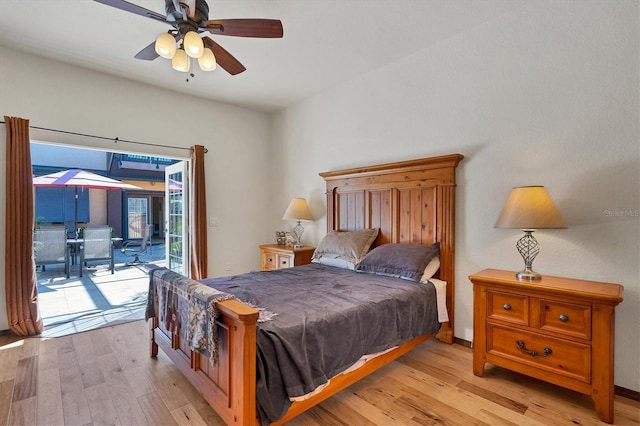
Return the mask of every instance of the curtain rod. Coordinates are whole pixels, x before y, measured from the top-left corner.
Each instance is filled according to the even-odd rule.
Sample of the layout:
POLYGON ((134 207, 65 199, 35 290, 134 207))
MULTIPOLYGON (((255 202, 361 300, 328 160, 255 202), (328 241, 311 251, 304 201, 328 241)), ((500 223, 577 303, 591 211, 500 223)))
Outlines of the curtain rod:
MULTIPOLYGON (((158 144, 121 139, 118 137, 112 138, 101 136, 68 131, 41 127, 35 126, 30 125, 29 127, 35 129, 54 132, 78 136, 88 137, 97 139, 114 141, 112 142, 116 143, 123 142, 125 143, 142 145, 147 146, 168 148, 192 151, 194 150, 191 148, 177 147, 173 146, 158 144)), ((208 153, 208 149, 205 147, 203 152, 208 153)), ((0 121, 0 123, 5 124, 5 121, 0 121)))

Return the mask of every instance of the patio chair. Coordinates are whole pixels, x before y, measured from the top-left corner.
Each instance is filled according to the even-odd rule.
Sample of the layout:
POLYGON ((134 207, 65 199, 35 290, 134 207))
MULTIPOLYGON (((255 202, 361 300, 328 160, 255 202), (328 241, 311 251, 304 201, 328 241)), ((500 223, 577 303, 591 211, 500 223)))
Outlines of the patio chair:
POLYGON ((66 230, 62 227, 49 227, 45 228, 39 228, 34 231, 34 256, 36 266, 41 266, 44 272, 46 264, 64 264, 66 278, 69 278, 69 253, 66 238, 66 230))
POLYGON ((83 230, 83 240, 82 247, 80 251, 80 276, 82 276, 82 270, 87 261, 104 260, 109 260, 109 267, 112 275, 114 272, 114 265, 113 244, 111 238, 111 228, 107 226, 101 226, 97 227, 88 227, 83 230))
POLYGON ((140 246, 136 246, 133 248, 129 248, 130 245, 137 244, 138 240, 131 240, 124 243, 121 249, 122 253, 129 256, 133 256, 135 258, 130 262, 126 263, 126 266, 130 266, 138 264, 142 264, 147 263, 138 257, 142 254, 146 254, 147 248, 151 249, 152 247, 151 237, 153 232, 154 224, 147 224, 144 231, 143 237, 140 243, 140 246))
MULTIPOLYGON (((66 231, 67 239, 78 239, 78 230, 74 221, 64 221, 64 227, 66 231)), ((69 244, 69 254, 71 262, 71 265, 75 265, 77 258, 79 254, 79 244, 69 244)))
POLYGON ((75 221, 65 221, 64 224, 67 234, 67 238, 72 239, 78 238, 77 229, 75 221))

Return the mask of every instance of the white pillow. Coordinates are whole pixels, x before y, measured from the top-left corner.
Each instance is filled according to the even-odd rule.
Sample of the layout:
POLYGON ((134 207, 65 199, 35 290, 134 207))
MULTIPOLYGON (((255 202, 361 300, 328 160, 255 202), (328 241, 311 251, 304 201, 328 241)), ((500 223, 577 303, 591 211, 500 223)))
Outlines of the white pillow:
POLYGON ((432 258, 430 262, 427 265, 424 270, 424 272, 420 281, 423 282, 428 282, 435 274, 438 270, 440 266, 439 256, 435 256, 437 257, 432 258))
POLYGON ((316 263, 328 266, 338 267, 338 268, 354 270, 356 268, 354 263, 342 258, 337 258, 329 257, 325 255, 325 256, 316 259, 312 259, 311 263, 316 263))

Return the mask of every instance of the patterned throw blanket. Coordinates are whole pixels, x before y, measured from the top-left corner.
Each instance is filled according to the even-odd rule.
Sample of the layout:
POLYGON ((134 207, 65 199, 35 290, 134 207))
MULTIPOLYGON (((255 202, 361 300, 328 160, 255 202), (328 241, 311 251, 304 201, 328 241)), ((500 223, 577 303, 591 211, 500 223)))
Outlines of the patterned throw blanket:
POLYGON ((215 304, 222 301, 236 298, 231 295, 203 285, 196 281, 164 268, 158 268, 150 271, 149 291, 145 319, 157 317, 167 330, 179 335, 181 340, 187 342, 192 350, 208 357, 212 365, 218 360, 218 342, 215 321, 219 314, 215 304))

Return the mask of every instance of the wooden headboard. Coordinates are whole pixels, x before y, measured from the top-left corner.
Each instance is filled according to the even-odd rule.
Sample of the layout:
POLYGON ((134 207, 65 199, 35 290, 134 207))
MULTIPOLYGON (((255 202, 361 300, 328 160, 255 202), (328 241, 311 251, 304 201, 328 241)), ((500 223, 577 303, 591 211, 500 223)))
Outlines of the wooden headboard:
POLYGON ((455 223, 455 170, 464 155, 452 154, 442 156, 320 173, 326 183, 327 209, 327 231, 346 231, 367 228, 379 228, 380 232, 373 246, 388 243, 407 243, 428 245, 440 241, 441 265, 437 277, 447 282, 447 306, 450 322, 444 323, 437 336, 440 341, 453 342, 454 301, 455 287, 454 273, 455 223))

